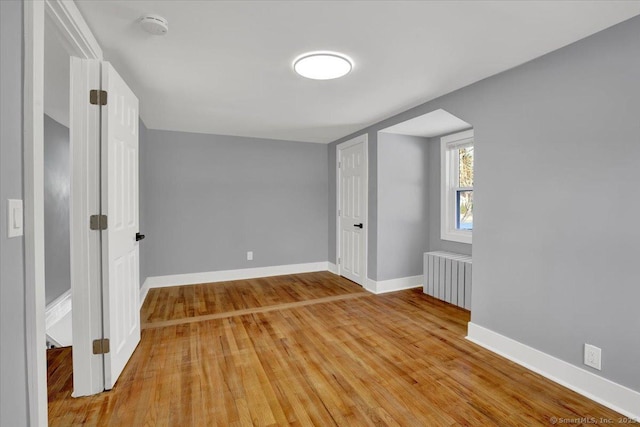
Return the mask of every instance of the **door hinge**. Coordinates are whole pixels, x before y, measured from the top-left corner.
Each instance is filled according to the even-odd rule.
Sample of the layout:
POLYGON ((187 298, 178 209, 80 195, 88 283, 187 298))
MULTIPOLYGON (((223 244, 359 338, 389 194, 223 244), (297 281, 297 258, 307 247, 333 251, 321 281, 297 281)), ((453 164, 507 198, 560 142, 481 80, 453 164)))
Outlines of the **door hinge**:
POLYGON ((107 216, 105 215, 91 215, 90 218, 90 229, 93 230, 106 230, 108 225, 107 220, 107 216))
POLYGON ((341 162, 338 162, 338 168, 341 168, 341 162))
POLYGON ((341 211, 339 208, 338 212, 338 216, 341 216, 341 211))
POLYGON ((107 105, 107 92, 102 90, 90 90, 90 104, 93 105, 101 105, 99 106, 107 105))
POLYGON ((338 260, 338 264, 341 264, 341 259, 339 256, 338 260))
POLYGON ((106 354, 110 352, 110 343, 108 338, 103 338, 105 339, 98 339, 93 341, 93 354, 96 355, 102 354, 106 354))

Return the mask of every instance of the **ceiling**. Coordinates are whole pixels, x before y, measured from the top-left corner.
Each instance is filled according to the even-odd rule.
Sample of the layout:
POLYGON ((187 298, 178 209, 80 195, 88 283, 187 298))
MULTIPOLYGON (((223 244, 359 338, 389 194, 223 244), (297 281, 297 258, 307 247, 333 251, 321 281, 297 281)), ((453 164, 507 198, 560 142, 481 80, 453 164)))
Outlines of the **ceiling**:
POLYGON ((106 60, 111 61, 140 99, 142 119, 149 128, 327 143, 414 106, 525 62, 566 45, 640 13, 640 2, 619 1, 170 1, 75 1, 103 49, 106 60), (350 56, 356 62, 353 71, 342 79, 323 81, 309 80, 294 74, 291 63, 301 53, 318 50, 338 51, 350 56), (136 22, 144 14, 159 14, 169 21, 169 33, 165 36, 154 36, 144 32, 136 22))
POLYGON ((468 129, 473 126, 452 114, 442 109, 439 109, 405 121, 381 130, 380 132, 414 136, 426 137, 430 138, 468 129))

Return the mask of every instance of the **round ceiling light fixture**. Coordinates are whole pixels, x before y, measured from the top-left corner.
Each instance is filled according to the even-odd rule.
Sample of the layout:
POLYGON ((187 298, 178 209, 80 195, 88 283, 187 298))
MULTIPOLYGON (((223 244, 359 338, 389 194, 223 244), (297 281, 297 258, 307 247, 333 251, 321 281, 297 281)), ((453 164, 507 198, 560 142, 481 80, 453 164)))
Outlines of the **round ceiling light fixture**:
POLYGON ((345 55, 333 52, 310 52, 300 56, 294 61, 293 66, 296 73, 306 78, 318 80, 327 80, 339 78, 348 74, 353 69, 353 61, 345 55))
POLYGON ((168 31, 168 21, 164 18, 158 15, 146 15, 140 19, 140 24, 144 30, 151 34, 156 35, 165 35, 168 31))

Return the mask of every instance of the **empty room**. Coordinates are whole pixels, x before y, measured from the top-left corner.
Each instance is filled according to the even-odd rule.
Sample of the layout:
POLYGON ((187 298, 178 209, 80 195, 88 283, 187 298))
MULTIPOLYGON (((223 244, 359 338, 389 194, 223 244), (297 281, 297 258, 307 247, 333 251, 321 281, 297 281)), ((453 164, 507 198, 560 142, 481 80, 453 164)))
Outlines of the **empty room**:
POLYGON ((638 277, 638 159, 640 155, 640 1, 381 1, 1 0, 0 9, 0 426, 456 426, 632 425, 640 423, 640 281, 638 277))

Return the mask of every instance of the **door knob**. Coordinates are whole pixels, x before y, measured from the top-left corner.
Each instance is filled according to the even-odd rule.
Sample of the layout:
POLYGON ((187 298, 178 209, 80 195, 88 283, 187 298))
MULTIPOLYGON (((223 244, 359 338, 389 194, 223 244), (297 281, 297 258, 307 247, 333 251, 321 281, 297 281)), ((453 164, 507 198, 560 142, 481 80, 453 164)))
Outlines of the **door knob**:
POLYGON ((145 235, 138 232, 137 234, 136 232, 136 241, 139 241, 144 239, 145 237, 145 235))
POLYGON ((361 229, 363 228, 363 223, 358 223, 360 224, 354 224, 354 227, 357 227, 361 229))

